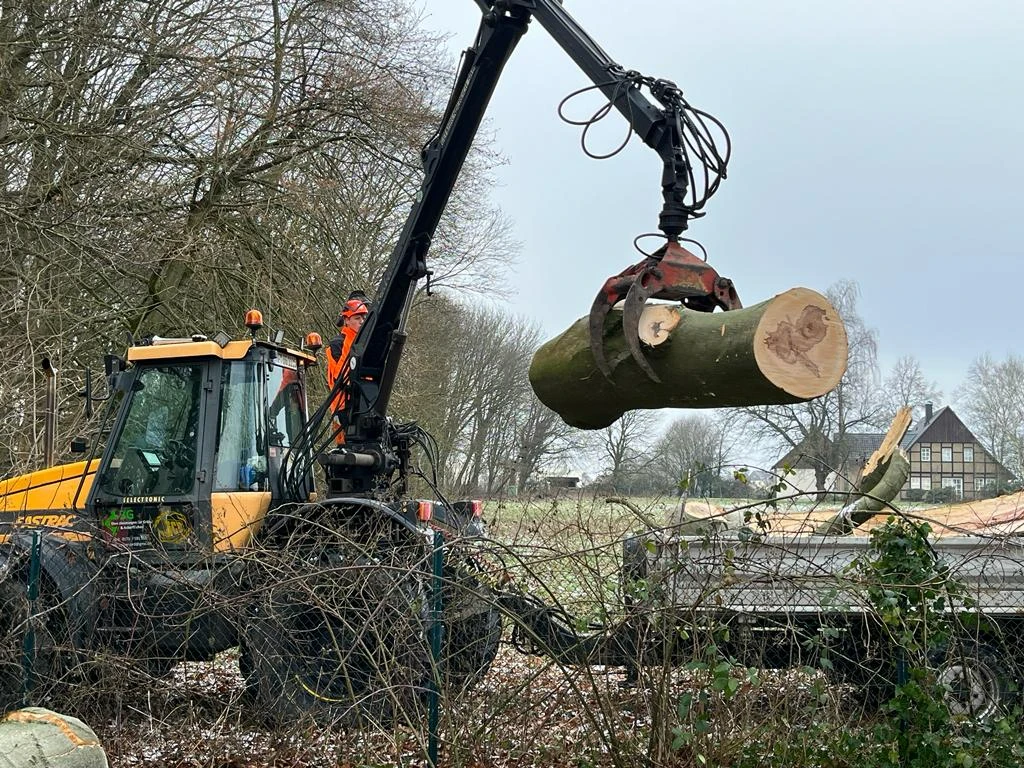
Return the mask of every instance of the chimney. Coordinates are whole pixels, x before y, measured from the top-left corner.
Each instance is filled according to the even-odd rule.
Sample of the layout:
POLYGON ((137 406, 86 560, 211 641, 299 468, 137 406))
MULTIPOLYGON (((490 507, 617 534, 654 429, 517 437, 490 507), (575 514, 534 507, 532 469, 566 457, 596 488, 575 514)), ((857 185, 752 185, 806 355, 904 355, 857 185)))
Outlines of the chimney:
POLYGON ((933 403, 929 401, 924 404, 925 410, 925 424, 931 421, 933 414, 933 403))

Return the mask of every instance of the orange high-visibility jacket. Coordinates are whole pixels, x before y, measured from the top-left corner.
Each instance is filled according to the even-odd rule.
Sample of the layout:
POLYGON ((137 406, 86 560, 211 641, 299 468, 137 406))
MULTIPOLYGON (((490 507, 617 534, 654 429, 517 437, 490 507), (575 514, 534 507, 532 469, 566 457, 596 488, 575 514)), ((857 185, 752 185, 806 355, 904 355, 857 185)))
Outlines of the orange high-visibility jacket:
MULTIPOLYGON (((358 333, 356 329, 343 327, 339 329, 339 334, 332 339, 327 348, 327 382, 329 388, 333 388, 338 379, 347 376, 347 365, 352 346, 358 333)), ((344 408, 345 400, 345 393, 340 391, 333 401, 333 408, 336 413, 344 408)))

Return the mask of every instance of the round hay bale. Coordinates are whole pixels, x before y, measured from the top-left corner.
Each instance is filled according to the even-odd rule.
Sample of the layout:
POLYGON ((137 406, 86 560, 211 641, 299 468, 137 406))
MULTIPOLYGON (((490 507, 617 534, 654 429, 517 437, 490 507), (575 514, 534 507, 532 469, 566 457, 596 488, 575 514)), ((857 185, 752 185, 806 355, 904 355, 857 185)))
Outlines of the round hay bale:
POLYGON ((0 720, 0 768, 109 768, 105 753, 92 729, 78 719, 41 708, 30 707, 6 713, 0 720))

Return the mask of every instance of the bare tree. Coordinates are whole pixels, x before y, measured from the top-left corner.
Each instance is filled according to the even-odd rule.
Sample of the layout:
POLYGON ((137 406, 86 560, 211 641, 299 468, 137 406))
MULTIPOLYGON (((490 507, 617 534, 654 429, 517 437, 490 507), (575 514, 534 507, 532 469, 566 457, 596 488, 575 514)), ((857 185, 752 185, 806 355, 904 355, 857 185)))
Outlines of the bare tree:
POLYGON ((553 411, 544 406, 531 391, 521 411, 518 422, 517 482, 518 489, 525 488, 529 480, 541 469, 553 462, 568 460, 572 456, 580 456, 584 451, 585 438, 580 431, 568 425, 553 411))
POLYGON ((929 381, 924 375, 917 359, 912 356, 904 356, 898 359, 884 381, 881 393, 882 419, 890 422, 899 408, 911 407, 914 420, 921 418, 924 404, 928 402, 937 403, 942 399, 942 393, 935 381, 929 381))
POLYGON ((438 445, 438 470, 446 490, 455 494, 479 492, 495 494, 521 477, 526 463, 532 471, 549 453, 559 450, 558 441, 561 431, 535 400, 527 378, 528 365, 540 335, 535 325, 490 306, 465 306, 440 293, 417 307, 412 336, 401 397, 397 398, 396 411, 417 418, 436 438, 438 445))
MULTIPOLYGON (((34 414, 37 361, 46 351, 65 374, 65 394, 78 390, 82 367, 106 352, 123 350, 126 336, 237 330, 246 307, 262 307, 270 323, 298 337, 307 330, 328 331, 341 299, 354 286, 372 289, 379 279, 422 176, 419 150, 436 128, 451 77, 439 40, 421 32, 412 2, 379 0, 221 3, 214 0, 94 0, 90 3, 14 0, 0 14, 0 333, 5 354, 0 373, 12 411, 9 454, 0 458, 8 468, 39 456, 34 414)), ((506 224, 481 192, 495 158, 477 148, 430 252, 437 282, 467 289, 498 282, 513 250, 506 224), (492 249, 480 247, 490 231, 500 234, 492 249)))
POLYGON ((595 433, 594 441, 596 453, 602 463, 605 480, 618 490, 629 492, 638 474, 645 470, 653 459, 649 452, 658 415, 650 411, 634 410, 627 412, 611 425, 595 433))
POLYGON ((849 353, 847 370, 839 384, 832 392, 809 401, 790 405, 743 408, 746 429, 751 438, 768 448, 784 451, 800 446, 802 451, 814 464, 817 490, 824 491, 828 474, 842 464, 846 457, 845 436, 868 427, 878 427, 883 419, 882 408, 878 398, 877 332, 867 327, 857 310, 858 286, 854 281, 843 280, 830 287, 827 296, 842 318, 848 334, 849 353))
POLYGON ((1019 477, 1024 477, 1024 359, 1013 354, 1003 361, 997 361, 987 353, 973 360, 968 370, 966 381, 958 391, 958 398, 963 405, 964 416, 983 443, 996 459, 1019 477))
POLYGON ((728 462, 727 453, 733 444, 727 414, 688 414, 673 421, 658 441, 654 450, 656 458, 651 470, 658 476, 666 489, 683 490, 696 495, 712 495, 716 479, 720 476, 721 468, 728 462))

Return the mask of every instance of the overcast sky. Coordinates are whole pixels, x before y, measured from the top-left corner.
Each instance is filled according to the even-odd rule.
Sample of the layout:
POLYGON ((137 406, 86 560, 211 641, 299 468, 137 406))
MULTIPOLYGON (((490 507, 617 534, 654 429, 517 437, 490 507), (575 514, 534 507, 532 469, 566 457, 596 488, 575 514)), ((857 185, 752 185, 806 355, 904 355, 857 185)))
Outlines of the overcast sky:
MULTIPOLYGON (((705 245, 718 272, 733 279, 747 306, 799 285, 822 291, 844 277, 861 284, 861 315, 879 332, 882 373, 901 355, 914 354, 950 400, 972 358, 987 351, 999 358, 1020 351, 1024 226, 1021 198, 1024 181, 1024 4, 1018 0, 939 1, 769 0, 565 0, 564 5, 619 65, 677 82, 690 102, 722 120, 734 141, 728 178, 689 233, 705 245)), ((555 111, 560 98, 590 82, 535 22, 506 67, 487 116, 499 150, 507 159, 493 197, 511 218, 523 252, 513 280, 513 310, 536 317, 549 337, 586 313, 603 280, 639 258, 631 246, 634 235, 655 230, 660 203, 660 161, 638 139, 613 160, 592 161, 579 150, 579 129, 560 122, 555 111)), ((471 42, 481 17, 474 0, 423 0, 426 28, 450 33, 452 59, 471 42)), ((615 114, 592 147, 607 150, 620 139, 626 123, 615 114)))

